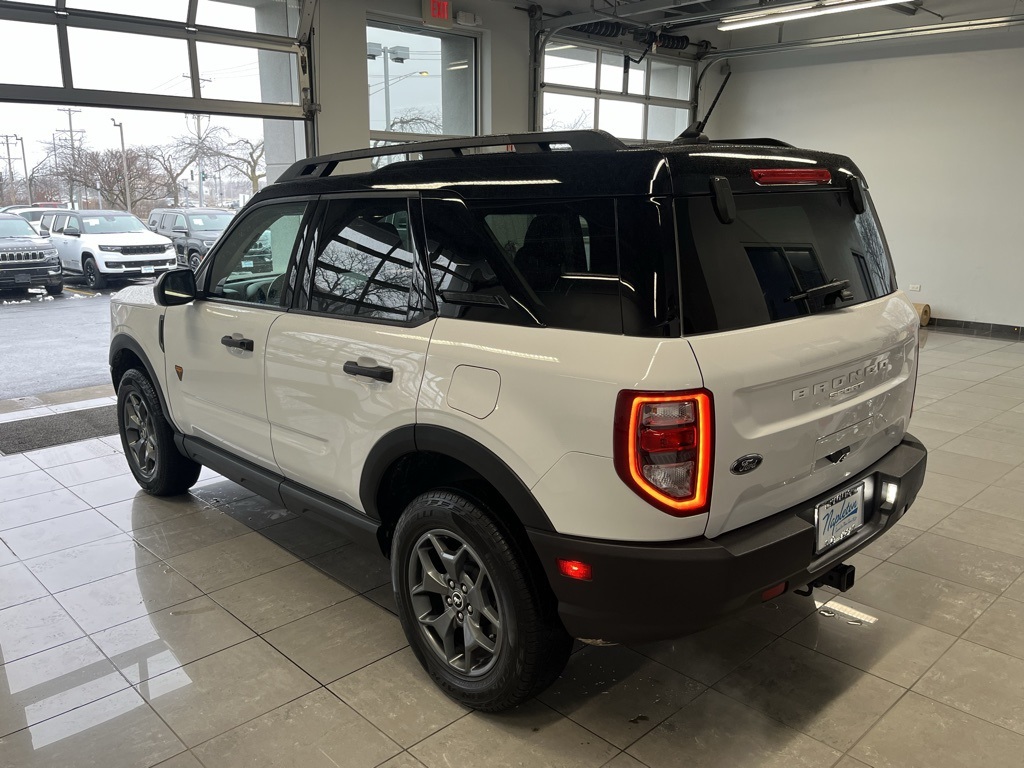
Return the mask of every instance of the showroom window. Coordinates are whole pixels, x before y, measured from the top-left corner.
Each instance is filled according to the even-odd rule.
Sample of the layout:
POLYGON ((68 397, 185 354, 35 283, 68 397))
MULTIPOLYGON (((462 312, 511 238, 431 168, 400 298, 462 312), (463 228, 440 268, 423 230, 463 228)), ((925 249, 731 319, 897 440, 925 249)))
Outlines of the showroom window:
POLYGON ((369 111, 371 139, 376 143, 393 139, 400 134, 414 138, 425 136, 464 136, 477 134, 477 88, 476 37, 415 29, 392 24, 369 23, 366 31, 369 111))
POLYGON ((647 56, 639 64, 626 59, 623 51, 576 44, 565 40, 551 40, 545 48, 541 108, 541 127, 546 131, 599 128, 624 140, 643 141, 670 141, 683 132, 690 122, 694 64, 690 62, 647 56))

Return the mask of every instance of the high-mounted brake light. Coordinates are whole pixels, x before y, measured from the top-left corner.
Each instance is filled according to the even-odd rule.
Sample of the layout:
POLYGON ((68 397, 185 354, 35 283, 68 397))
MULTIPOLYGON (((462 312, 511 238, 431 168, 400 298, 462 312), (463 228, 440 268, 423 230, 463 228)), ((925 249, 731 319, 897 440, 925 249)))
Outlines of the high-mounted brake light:
POLYGON ((758 185, 791 185, 824 184, 831 183, 831 174, 828 169, 814 168, 776 168, 774 169, 751 169, 751 176, 758 185))
POLYGON ((668 513, 677 516, 690 516, 705 512, 710 498, 713 428, 712 400, 710 394, 704 390, 677 392, 648 392, 625 390, 619 393, 616 406, 614 434, 614 462, 620 478, 641 497, 668 513))

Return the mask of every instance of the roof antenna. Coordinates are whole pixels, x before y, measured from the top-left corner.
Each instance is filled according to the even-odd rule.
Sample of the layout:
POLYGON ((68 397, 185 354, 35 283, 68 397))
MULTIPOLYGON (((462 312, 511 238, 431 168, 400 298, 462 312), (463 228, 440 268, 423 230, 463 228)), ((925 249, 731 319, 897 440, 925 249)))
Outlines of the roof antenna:
POLYGON ((708 139, 703 132, 706 125, 732 75, 731 69, 726 75, 710 107, 702 120, 696 120, 679 136, 675 139, 673 143, 707 143, 708 139))

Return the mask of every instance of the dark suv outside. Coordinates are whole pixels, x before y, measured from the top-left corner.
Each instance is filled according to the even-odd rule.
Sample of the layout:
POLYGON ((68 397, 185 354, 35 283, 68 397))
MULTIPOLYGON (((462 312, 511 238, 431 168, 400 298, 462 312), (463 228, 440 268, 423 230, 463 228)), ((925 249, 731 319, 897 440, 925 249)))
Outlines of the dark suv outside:
POLYGON ((161 208, 152 210, 147 223, 149 228, 153 231, 170 238, 174 244, 178 264, 197 269, 202 258, 208 251, 233 218, 234 212, 229 210, 213 208, 161 208))
POLYGON ((25 219, 18 215, 0 213, 0 289, 26 290, 33 286, 44 286, 49 295, 59 295, 63 290, 63 278, 56 248, 52 245, 49 238, 40 236, 25 219))

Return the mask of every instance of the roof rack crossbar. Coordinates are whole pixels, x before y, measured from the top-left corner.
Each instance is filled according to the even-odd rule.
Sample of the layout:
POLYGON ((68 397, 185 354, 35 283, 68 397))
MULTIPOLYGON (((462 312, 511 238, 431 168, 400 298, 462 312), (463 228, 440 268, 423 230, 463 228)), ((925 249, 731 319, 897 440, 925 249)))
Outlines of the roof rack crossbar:
POLYGON ((762 146, 771 146, 787 148, 796 148, 792 144, 776 139, 765 137, 760 137, 756 138, 720 139, 713 139, 714 143, 739 145, 762 146))
POLYGON ((329 154, 300 160, 292 165, 278 178, 278 182, 307 177, 318 178, 332 175, 338 164, 347 161, 393 155, 420 154, 425 158, 462 156, 465 149, 498 146, 514 146, 517 152, 543 152, 552 151, 554 145, 567 145, 574 151, 618 150, 627 148, 626 144, 605 131, 595 130, 576 130, 574 131, 521 133, 401 143, 329 154))

